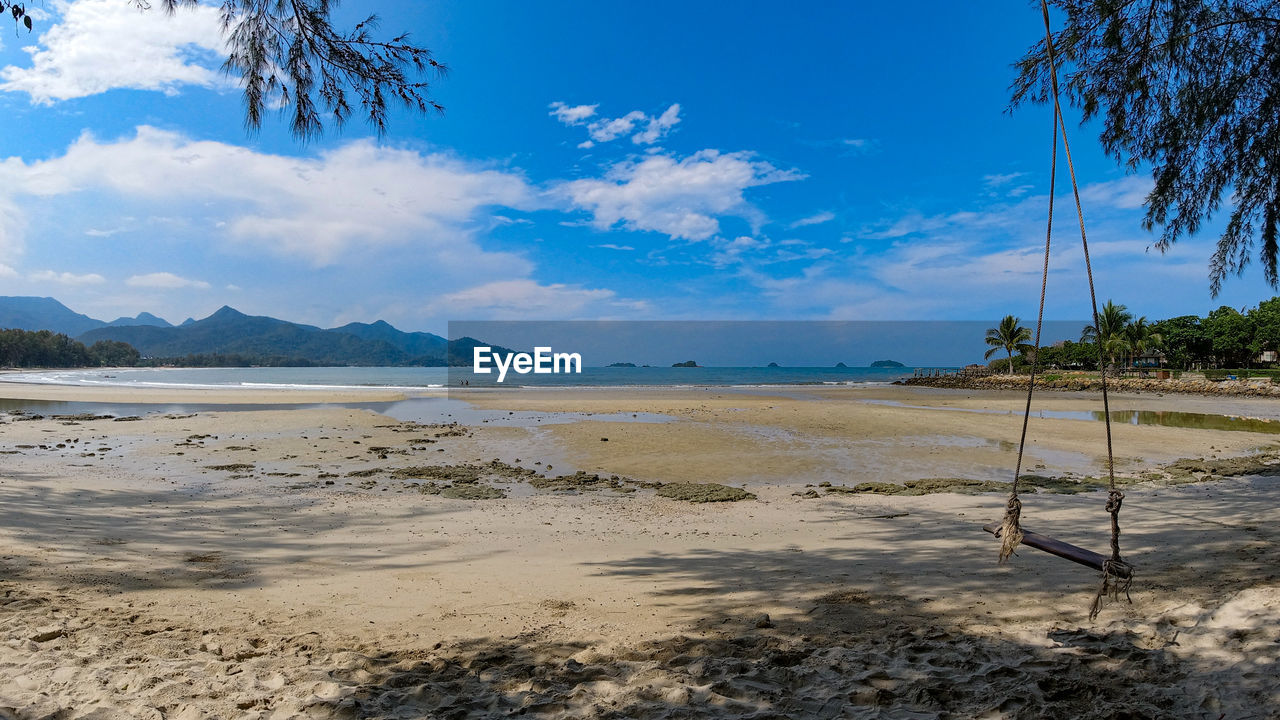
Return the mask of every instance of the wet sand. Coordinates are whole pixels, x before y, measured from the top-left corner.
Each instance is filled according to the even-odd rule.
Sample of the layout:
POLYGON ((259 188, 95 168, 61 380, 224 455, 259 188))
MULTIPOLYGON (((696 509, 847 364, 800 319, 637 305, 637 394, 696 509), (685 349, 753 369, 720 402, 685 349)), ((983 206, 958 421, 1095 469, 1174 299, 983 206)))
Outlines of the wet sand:
MULTIPOLYGON (((620 422, 576 414, 574 422, 422 424, 343 407, 153 414, 129 421, 0 415, 0 504, 7 520, 0 532, 0 717, 384 717, 752 717, 1176 715, 1190 717, 1267 717, 1280 702, 1276 479, 1268 470, 1188 484, 1153 482, 1126 486, 1122 544, 1139 570, 1132 601, 1109 604, 1095 623, 1086 618, 1097 574, 1025 547, 1006 568, 995 565, 996 543, 980 527, 999 518, 1005 499, 1000 493, 903 496, 834 493, 822 486, 941 477, 1008 479, 1012 471, 1021 400, 1018 394, 886 387, 785 390, 682 389, 478 391, 452 394, 483 410, 550 418, 555 413, 660 415, 665 422, 620 422), (696 505, 659 496, 655 484, 709 481, 747 489, 752 500, 696 505), (468 500, 480 486, 503 498, 468 500)), ((1232 458, 1280 448, 1277 435, 1126 424, 1115 429, 1120 473, 1137 478, 1180 458, 1232 458)), ((1081 477, 1101 471, 1102 424, 1088 420, 1035 419, 1028 464, 1033 473, 1081 477)), ((1102 492, 1024 495, 1026 527, 1101 551, 1108 540, 1102 492)), ((1280 416, 1268 400, 1115 397, 1114 408, 1280 416)), ((1063 393, 1041 400, 1053 410, 1095 409, 1096 397, 1063 393)), ((307 403, 357 400, 308 393, 307 403)), ((139 403, 132 392, 98 400, 139 403)))

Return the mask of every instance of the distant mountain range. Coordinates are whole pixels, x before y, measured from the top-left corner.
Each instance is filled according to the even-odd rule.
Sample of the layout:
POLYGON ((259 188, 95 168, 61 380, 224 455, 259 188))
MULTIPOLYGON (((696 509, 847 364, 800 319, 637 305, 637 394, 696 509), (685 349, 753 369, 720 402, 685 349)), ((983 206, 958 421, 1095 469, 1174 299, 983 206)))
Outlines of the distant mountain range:
MULTIPOLYGON (((485 344, 470 337, 450 340, 430 333, 401 331, 382 320, 372 323, 352 323, 336 328, 324 329, 263 316, 249 316, 227 306, 200 320, 189 319, 177 327, 147 312, 106 322, 77 313, 53 298, 0 296, 0 328, 53 331, 66 334, 88 345, 100 340, 120 340, 133 346, 145 357, 181 358, 188 355, 231 354, 252 357, 293 358, 326 365, 418 366, 470 365, 473 347, 485 344)), ((497 352, 510 352, 505 348, 494 348, 497 352)))

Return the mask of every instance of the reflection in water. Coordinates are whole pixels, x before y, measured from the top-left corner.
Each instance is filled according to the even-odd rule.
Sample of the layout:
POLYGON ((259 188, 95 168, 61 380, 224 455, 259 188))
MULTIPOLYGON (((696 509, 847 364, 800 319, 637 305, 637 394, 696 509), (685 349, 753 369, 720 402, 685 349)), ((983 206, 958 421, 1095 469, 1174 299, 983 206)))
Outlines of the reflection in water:
POLYGON ((538 412, 477 409, 465 401, 446 397, 427 397, 385 402, 352 402, 321 404, 219 404, 193 402, 152 404, 78 401, 17 400, 0 398, 0 412, 37 414, 54 417, 84 413, 123 416, 145 416, 149 414, 180 414, 269 410, 339 408, 372 410, 398 420, 425 423, 446 423, 457 422, 467 425, 491 424, 498 426, 532 427, 569 423, 585 420, 612 422, 661 423, 673 421, 675 417, 653 413, 632 413, 538 412))
MULTIPOLYGON (((1151 425, 1182 428, 1280 434, 1280 420, 1218 414, 1175 411, 1122 410, 1110 412, 1112 421, 1116 423, 1135 425, 1151 425)), ((868 399, 863 403, 916 409, 967 412, 986 414, 1021 415, 1021 411, 1010 411, 981 408, 912 405, 890 400, 868 399)), ((1034 410, 1032 416, 1044 419, 1060 419, 1102 421, 1105 415, 1103 411, 1045 410, 1034 410)))
MULTIPOLYGON (((1112 422, 1134 425, 1157 425, 1170 427, 1280 434, 1280 423, 1269 419, 1175 411, 1124 410, 1111 412, 1112 422)), ((1104 419, 1104 413, 1100 411, 1092 411, 1092 419, 1100 421, 1104 419)))

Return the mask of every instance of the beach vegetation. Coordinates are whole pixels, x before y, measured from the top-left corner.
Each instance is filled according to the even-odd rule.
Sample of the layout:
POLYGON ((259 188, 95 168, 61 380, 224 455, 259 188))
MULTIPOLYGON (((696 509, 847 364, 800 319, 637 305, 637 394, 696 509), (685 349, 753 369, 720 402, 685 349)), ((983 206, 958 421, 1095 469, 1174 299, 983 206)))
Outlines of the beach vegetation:
POLYGON ((1118 305, 1109 299, 1095 318, 1095 324, 1088 325, 1082 330, 1081 343, 1095 343, 1101 346, 1102 353, 1108 360, 1109 365, 1114 365, 1117 357, 1123 355, 1128 348, 1128 344, 1124 329, 1132 321, 1132 315, 1124 305, 1118 305))
POLYGON ((1163 336, 1154 329, 1144 316, 1131 321, 1125 326, 1123 333, 1125 348, 1128 354, 1128 365, 1133 366, 1141 358, 1149 352, 1158 351, 1163 345, 1163 336))
MULTIPOLYGON (((1277 261, 1280 252, 1280 122, 1276 122, 1280 88, 1275 79, 1280 62, 1280 2, 1273 0, 1140 0, 1123 2, 1088 0, 1048 0, 1062 14, 1062 29, 1052 35, 1054 58, 1061 72, 1061 95, 1082 112, 1082 122, 1099 121, 1101 147, 1130 172, 1148 165, 1154 185, 1145 198, 1145 228, 1160 231, 1154 247, 1166 252, 1177 240, 1194 235, 1222 209, 1228 215, 1209 263, 1210 292, 1216 297, 1229 274, 1241 274, 1257 255, 1266 282, 1278 287, 1277 261)), ((1040 40, 1017 62, 1018 75, 1013 84, 1011 107, 1054 100, 1046 41, 1040 40)))
POLYGON ((64 334, 45 330, 0 329, 0 367, 29 368, 67 368, 113 366, 131 366, 137 364, 139 357, 138 351, 126 343, 113 341, 98 342, 88 347, 64 334))
POLYGON ((136 366, 140 359, 140 352, 127 343, 113 340, 102 340, 94 343, 88 347, 89 356, 100 366, 121 367, 136 366))
POLYGON ((985 341, 990 348, 983 357, 988 359, 999 350, 1005 350, 1008 356, 1005 368, 1008 373, 1014 372, 1014 351, 1025 353, 1033 349, 1030 343, 1032 339, 1030 330, 1020 325, 1020 319, 1013 315, 1006 315, 996 327, 987 329, 985 341))
POLYGON ((141 358, 134 364, 143 367, 186 367, 190 368, 215 367, 311 367, 318 364, 307 359, 282 355, 249 355, 238 353, 218 353, 190 353, 186 355, 169 357, 156 356, 141 358))
MULTIPOLYGON (((1054 370, 1097 370, 1098 342, 1102 343, 1102 353, 1111 367, 1122 361, 1126 367, 1160 366, 1178 370, 1228 370, 1231 374, 1244 375, 1243 370, 1263 368, 1280 364, 1280 296, 1243 310, 1222 306, 1204 316, 1184 315, 1153 322, 1144 317, 1134 317, 1125 306, 1110 300, 1099 310, 1097 330, 1092 324, 1083 329, 1080 341, 1065 341, 1039 348, 1039 367, 1054 370)), ((1030 365, 1030 348, 1021 348, 1010 364, 1015 372, 1025 371, 1030 365)))
POLYGON ((1204 324, 1208 333, 1213 357, 1217 359, 1219 364, 1229 367, 1248 365, 1250 361, 1249 352, 1253 334, 1253 328, 1247 317, 1232 307, 1222 306, 1209 314, 1204 324))

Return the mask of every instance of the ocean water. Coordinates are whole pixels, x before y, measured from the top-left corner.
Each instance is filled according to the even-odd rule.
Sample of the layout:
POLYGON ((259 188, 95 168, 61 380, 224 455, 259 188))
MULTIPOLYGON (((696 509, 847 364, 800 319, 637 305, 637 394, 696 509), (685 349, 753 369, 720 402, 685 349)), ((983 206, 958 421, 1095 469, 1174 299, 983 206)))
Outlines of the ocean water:
POLYGON ((915 368, 721 367, 680 368, 660 367, 610 368, 583 368, 581 373, 549 374, 519 374, 510 371, 503 382, 498 384, 496 373, 476 374, 469 368, 373 367, 269 368, 153 368, 54 370, 0 374, 0 381, 68 385, 179 388, 341 389, 358 388, 416 389, 457 387, 465 380, 471 387, 512 388, 534 386, 574 387, 679 386, 726 386, 847 385, 890 382, 912 376, 915 368))

